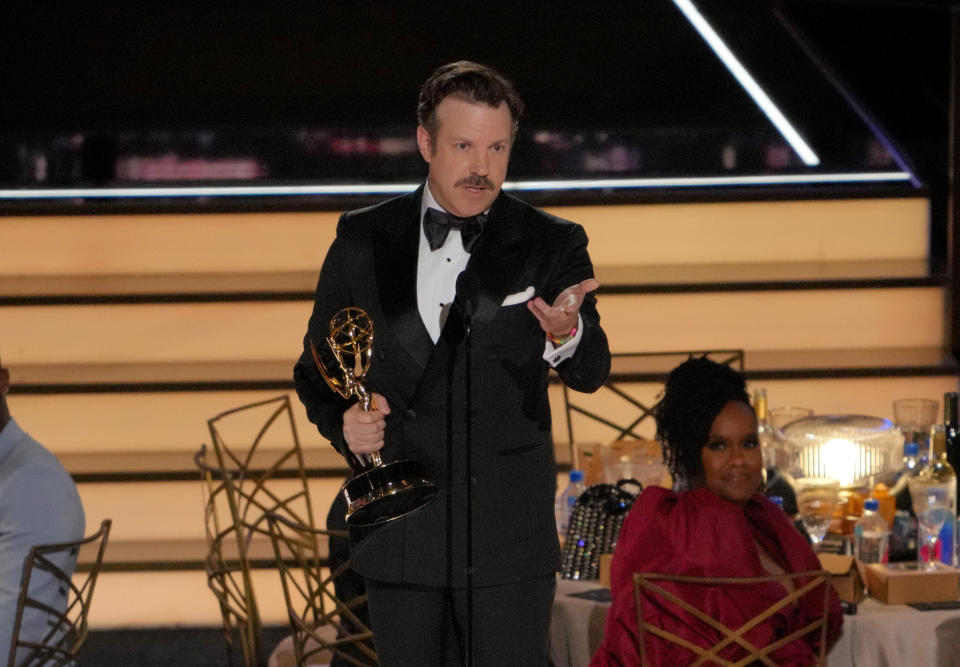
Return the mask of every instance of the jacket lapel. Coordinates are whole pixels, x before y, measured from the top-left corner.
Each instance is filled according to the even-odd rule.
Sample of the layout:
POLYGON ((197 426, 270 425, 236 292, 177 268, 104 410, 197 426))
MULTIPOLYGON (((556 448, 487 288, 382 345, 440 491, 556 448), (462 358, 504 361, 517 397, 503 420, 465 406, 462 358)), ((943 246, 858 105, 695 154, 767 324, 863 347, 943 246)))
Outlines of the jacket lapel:
POLYGON ((474 326, 486 324, 497 314, 503 300, 515 287, 517 275, 521 270, 529 253, 530 240, 523 221, 524 208, 516 203, 510 196, 501 192, 491 208, 486 225, 475 246, 466 269, 476 273, 480 287, 478 306, 473 318, 474 326))
POLYGON ((420 205, 423 189, 422 185, 418 190, 404 198, 403 205, 396 218, 385 219, 380 222, 380 233, 374 234, 374 264, 377 268, 377 285, 381 307, 387 320, 387 326, 401 345, 421 368, 425 368, 434 345, 420 317, 417 301, 417 268, 418 262, 420 205))

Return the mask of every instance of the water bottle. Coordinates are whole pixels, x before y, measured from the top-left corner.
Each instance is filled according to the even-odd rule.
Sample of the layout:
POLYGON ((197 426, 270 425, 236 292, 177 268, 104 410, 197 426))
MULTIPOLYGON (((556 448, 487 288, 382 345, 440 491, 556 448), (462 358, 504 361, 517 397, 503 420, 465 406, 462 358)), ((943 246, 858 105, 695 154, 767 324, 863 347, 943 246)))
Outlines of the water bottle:
POLYGON ((782 510, 784 506, 784 500, 782 496, 768 496, 768 498, 771 502, 782 510))
POLYGON ((569 483, 565 490, 557 496, 555 506, 557 528, 559 535, 566 535, 574 505, 581 494, 586 489, 583 483, 584 475, 583 471, 574 469, 569 472, 569 483))
POLYGON ((864 513, 857 521, 854 527, 854 557, 864 563, 882 563, 888 561, 890 529, 885 519, 877 512, 879 505, 878 500, 874 498, 869 498, 864 501, 864 513))

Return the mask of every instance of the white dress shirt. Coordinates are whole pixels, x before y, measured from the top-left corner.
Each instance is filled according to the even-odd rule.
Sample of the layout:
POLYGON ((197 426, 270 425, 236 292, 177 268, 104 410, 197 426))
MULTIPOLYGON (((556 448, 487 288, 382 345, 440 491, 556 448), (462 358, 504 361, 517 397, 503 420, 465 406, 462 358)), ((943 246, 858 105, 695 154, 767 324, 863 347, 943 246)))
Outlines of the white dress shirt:
MULTIPOLYGON (((431 250, 423 228, 423 217, 428 207, 445 211, 432 195, 428 182, 424 189, 421 206, 417 278, 417 297, 419 314, 432 340, 437 342, 455 296, 457 278, 467 265, 471 254, 462 247, 460 230, 450 230, 443 246, 435 250, 431 250)), ((544 359, 554 367, 573 355, 582 336, 582 319, 578 318, 577 331, 572 340, 557 348, 545 337, 544 359)), ((522 304, 510 307, 526 307, 522 304)))

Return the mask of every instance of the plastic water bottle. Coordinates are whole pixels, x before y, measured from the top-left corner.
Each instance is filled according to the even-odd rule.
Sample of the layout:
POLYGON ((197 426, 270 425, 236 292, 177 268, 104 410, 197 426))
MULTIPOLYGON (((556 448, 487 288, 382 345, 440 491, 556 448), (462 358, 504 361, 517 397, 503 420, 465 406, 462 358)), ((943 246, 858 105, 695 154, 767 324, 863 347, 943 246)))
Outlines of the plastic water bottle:
POLYGON ((864 513, 857 521, 854 527, 854 557, 864 563, 882 563, 888 561, 890 529, 886 521, 877 511, 879 506, 877 499, 869 498, 864 501, 864 513))
POLYGON ((565 490, 557 496, 555 507, 558 534, 566 535, 574 505, 581 494, 586 489, 583 483, 584 475, 583 471, 574 469, 569 472, 569 483, 565 490))

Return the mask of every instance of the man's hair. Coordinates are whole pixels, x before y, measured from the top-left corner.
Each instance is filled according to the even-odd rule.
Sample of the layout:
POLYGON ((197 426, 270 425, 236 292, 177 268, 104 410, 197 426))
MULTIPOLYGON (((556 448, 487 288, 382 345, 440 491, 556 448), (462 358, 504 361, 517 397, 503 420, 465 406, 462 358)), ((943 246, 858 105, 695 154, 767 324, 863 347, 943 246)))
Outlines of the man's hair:
POLYGON ((692 357, 672 370, 668 377, 662 398, 655 408, 657 427, 657 437, 663 446, 664 460, 673 476, 692 482, 703 472, 701 450, 706 445, 713 422, 729 401, 744 402, 749 408, 750 402, 743 376, 727 365, 714 362, 704 357, 692 357))
POLYGON ((495 70, 485 65, 468 61, 457 61, 440 67, 427 79, 420 89, 417 110, 418 123, 427 130, 431 139, 435 139, 439 123, 436 114, 436 109, 446 97, 455 96, 471 102, 482 103, 495 108, 505 101, 509 109, 513 123, 512 134, 515 136, 524 106, 512 82, 495 70))

